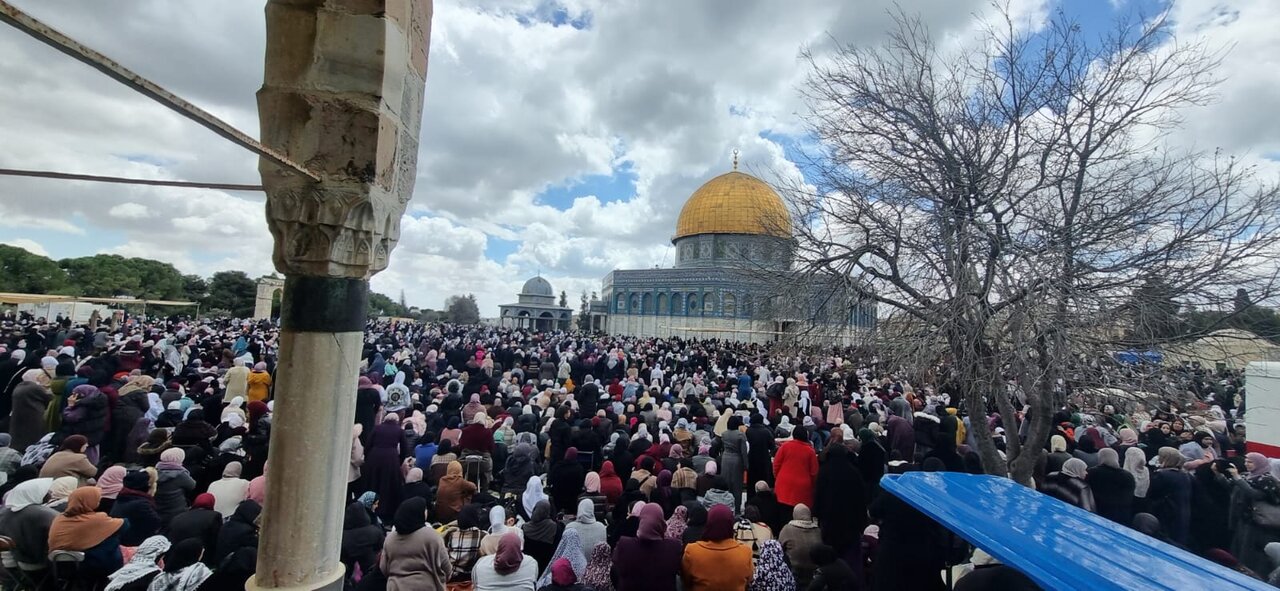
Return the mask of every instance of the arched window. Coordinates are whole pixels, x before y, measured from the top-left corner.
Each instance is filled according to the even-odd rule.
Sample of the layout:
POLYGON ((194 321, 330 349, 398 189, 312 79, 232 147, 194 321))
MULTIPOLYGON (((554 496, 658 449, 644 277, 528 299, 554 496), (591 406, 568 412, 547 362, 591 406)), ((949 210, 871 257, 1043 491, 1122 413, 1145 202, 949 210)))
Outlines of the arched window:
POLYGON ((723 315, 727 317, 733 317, 737 315, 736 297, 730 293, 724 295, 723 302, 723 315))
POLYGON ((647 315, 653 313, 653 296, 649 293, 645 293, 642 297, 642 313, 647 315))
POLYGON ((684 295, 678 292, 672 294, 670 305, 670 313, 673 315, 680 315, 684 313, 684 295))
POLYGON ((641 295, 632 293, 630 297, 630 303, 628 311, 629 314, 639 314, 641 311, 641 295))
POLYGON ((616 312, 624 312, 626 308, 626 298, 625 294, 619 293, 616 297, 616 312))
POLYGON ((715 315, 718 310, 719 299, 717 295, 713 293, 709 293, 704 296, 703 307, 704 315, 715 315))
POLYGON ((743 296, 742 307, 742 311, 743 315, 747 317, 751 317, 752 313, 752 296, 749 294, 743 296))
POLYGON ((686 315, 698 315, 700 310, 698 298, 698 294, 695 293, 688 296, 686 311, 686 315))
POLYGON ((670 313, 668 305, 668 297, 664 292, 657 295, 655 311, 659 315, 666 315, 670 313))

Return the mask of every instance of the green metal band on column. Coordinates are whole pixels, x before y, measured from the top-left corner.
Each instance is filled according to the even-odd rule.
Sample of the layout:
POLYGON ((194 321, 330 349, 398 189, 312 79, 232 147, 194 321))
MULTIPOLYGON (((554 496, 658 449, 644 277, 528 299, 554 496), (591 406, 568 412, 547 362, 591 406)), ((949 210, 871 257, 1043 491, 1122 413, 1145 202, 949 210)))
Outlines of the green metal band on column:
POLYGON ((286 276, 281 305, 281 329, 299 332, 363 332, 365 325, 368 306, 368 281, 361 279, 334 277, 286 276))

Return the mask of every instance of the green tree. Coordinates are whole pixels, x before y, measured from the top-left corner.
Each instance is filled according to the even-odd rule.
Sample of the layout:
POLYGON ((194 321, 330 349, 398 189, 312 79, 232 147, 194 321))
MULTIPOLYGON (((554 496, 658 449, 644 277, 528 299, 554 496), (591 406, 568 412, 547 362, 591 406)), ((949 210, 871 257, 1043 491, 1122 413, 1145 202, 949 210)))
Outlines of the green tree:
POLYGON ((54 261, 46 257, 31 253, 21 248, 0 244, 0 291, 23 293, 50 293, 67 287, 67 275, 54 261))
POLYGON ((589 330, 589 300, 585 290, 581 293, 580 304, 577 321, 578 329, 584 331, 589 330))
POLYGON ((139 258, 128 258, 125 263, 139 276, 139 286, 134 296, 146 299, 178 299, 184 295, 185 279, 174 266, 170 264, 154 260, 139 258))
POLYGON ((563 289, 559 297, 559 301, 558 305, 561 307, 567 307, 567 295, 563 289))
MULTIPOLYGON (((383 294, 371 291, 369 295, 368 306, 369 307, 368 314, 371 317, 385 316, 404 317, 409 317, 409 312, 408 308, 383 294)), ((403 292, 400 297, 403 301, 403 292)))
POLYGON ((1233 298, 1233 305, 1235 313, 1243 313, 1253 305, 1247 290, 1244 288, 1237 288, 1237 289, 1233 298))
POLYGON ((197 275, 185 275, 181 278, 183 283, 181 296, 185 301, 202 302, 207 295, 209 287, 208 282, 203 278, 197 275))
POLYGON ((460 295, 455 295, 451 296, 446 300, 444 314, 447 321, 456 324, 474 324, 478 323, 480 319, 480 315, 476 299, 473 294, 468 294, 464 296, 460 295))
POLYGON ((242 271, 222 271, 214 274, 208 283, 208 294, 202 302, 204 306, 211 308, 220 308, 230 311, 233 316, 243 318, 251 316, 254 310, 256 295, 256 283, 242 271))

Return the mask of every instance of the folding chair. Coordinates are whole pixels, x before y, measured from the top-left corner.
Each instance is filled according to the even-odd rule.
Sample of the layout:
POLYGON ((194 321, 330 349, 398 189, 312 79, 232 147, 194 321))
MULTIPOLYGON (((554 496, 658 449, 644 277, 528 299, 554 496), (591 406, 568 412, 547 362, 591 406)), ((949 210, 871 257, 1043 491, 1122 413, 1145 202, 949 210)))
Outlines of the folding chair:
POLYGON ((76 551, 54 550, 49 555, 49 560, 51 564, 51 574, 54 587, 60 591, 80 591, 85 587, 80 567, 86 557, 83 552, 76 551))
POLYGON ((595 456, 594 452, 586 452, 578 451, 577 460, 584 468, 584 472, 588 472, 595 471, 595 467, 594 460, 595 456))
POLYGON ((483 456, 475 455, 468 455, 462 459, 463 473, 465 479, 476 485, 478 489, 484 490, 487 483, 482 481, 484 476, 483 456))
POLYGON ((12 554, 15 545, 12 539, 6 536, 0 536, 0 565, 5 576, 6 589, 11 581, 14 590, 27 589, 34 589, 36 585, 29 580, 22 571, 19 564, 12 554))

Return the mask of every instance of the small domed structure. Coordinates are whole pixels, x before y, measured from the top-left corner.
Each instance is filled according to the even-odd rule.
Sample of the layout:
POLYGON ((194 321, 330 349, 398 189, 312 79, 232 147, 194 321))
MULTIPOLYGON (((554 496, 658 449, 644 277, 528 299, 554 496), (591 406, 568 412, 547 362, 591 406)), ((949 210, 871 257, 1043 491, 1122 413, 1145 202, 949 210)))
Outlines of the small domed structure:
POLYGON ((562 307, 557 304, 555 290, 547 280, 539 275, 529 279, 524 283, 518 296, 517 303, 500 305, 499 325, 520 328, 526 328, 545 331, 554 330, 568 330, 571 326, 572 310, 567 307, 562 307))

